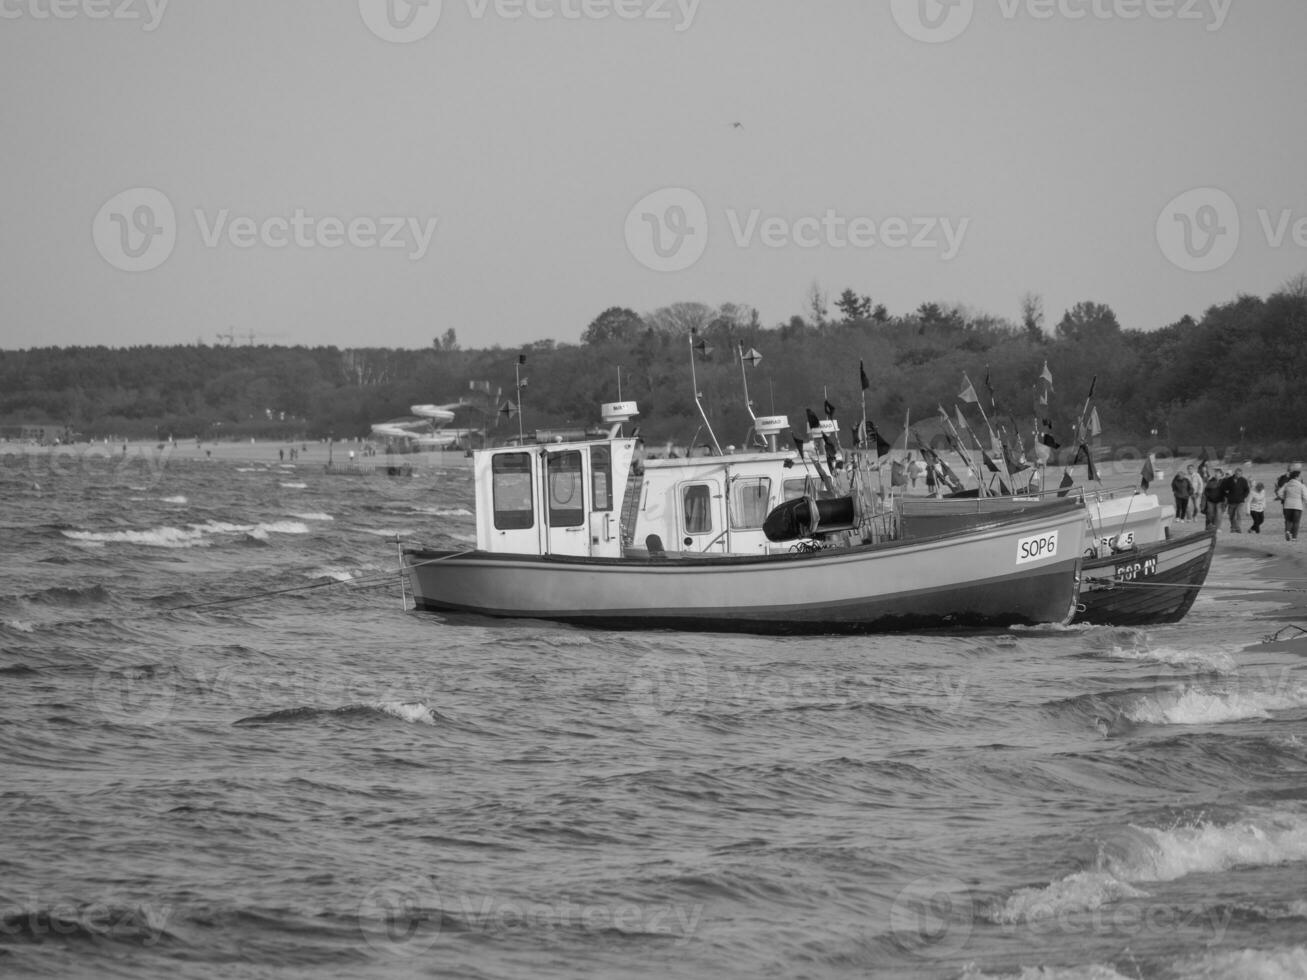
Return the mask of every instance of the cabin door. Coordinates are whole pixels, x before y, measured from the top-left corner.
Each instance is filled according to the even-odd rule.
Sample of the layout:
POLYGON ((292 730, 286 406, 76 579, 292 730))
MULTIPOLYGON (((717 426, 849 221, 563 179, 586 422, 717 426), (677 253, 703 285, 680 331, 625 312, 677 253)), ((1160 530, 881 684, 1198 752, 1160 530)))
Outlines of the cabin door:
POLYGON ((585 453, 580 450, 549 451, 545 455, 545 470, 542 490, 545 498, 545 517, 547 529, 548 553, 553 555, 590 556, 590 536, 587 517, 586 488, 588 467, 585 453))
POLYGON ((676 547, 688 552, 705 553, 726 553, 728 546, 726 533, 724 501, 720 482, 714 478, 682 483, 678 489, 679 528, 681 537, 676 547))

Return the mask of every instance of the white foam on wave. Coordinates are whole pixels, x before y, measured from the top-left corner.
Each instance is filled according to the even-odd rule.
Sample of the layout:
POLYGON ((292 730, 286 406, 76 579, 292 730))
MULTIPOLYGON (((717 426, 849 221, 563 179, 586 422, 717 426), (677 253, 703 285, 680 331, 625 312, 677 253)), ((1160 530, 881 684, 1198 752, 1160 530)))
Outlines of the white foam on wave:
POLYGON ((9 628, 17 632, 26 633, 33 633, 35 630, 35 625, 29 622, 20 620, 5 620, 4 625, 9 628))
POLYGON ((995 923, 1008 924, 1051 918, 1063 913, 1093 910, 1120 899, 1146 896, 1135 885, 1175 880, 1190 874, 1220 872, 1237 867, 1277 865, 1288 862, 1307 861, 1307 816, 1296 813, 1263 811, 1226 825, 1206 822, 1163 829, 1131 826, 1130 843, 1121 856, 1103 858, 1099 870, 1078 872, 1040 888, 1021 888, 988 915, 995 923))
POLYGON ((303 482, 279 482, 280 487, 288 489, 306 489, 308 485, 303 482))
POLYGON ((270 534, 311 534, 307 523, 296 521, 279 521, 257 524, 240 524, 216 521, 209 521, 203 524, 191 524, 184 528, 164 526, 142 530, 126 530, 102 532, 65 530, 61 532, 67 538, 85 547, 102 547, 108 544, 123 544, 152 547, 175 548, 208 547, 214 535, 233 534, 245 534, 264 541, 270 534))
POLYGON ((303 521, 334 521, 334 517, 329 514, 321 512, 306 512, 302 513, 296 512, 290 512, 291 516, 303 521))
POLYGON ((409 536, 413 534, 413 530, 405 529, 367 528, 359 528, 362 532, 380 537, 391 538, 398 536, 409 536))
POLYGON ((160 498, 163 503, 184 505, 190 502, 184 494, 160 498))
POLYGON ((959 980, 1137 980, 1123 975, 1108 965, 1095 964, 1067 967, 1027 967, 1016 973, 1006 973, 1000 974, 983 972, 973 964, 968 964, 961 975, 959 980))
POLYGON ((417 512, 428 515, 442 517, 474 517, 473 512, 465 508, 461 507, 444 508, 438 507, 424 507, 422 508, 417 508, 417 512))
POLYGON ((334 566, 327 566, 316 569, 304 573, 305 577, 310 579, 329 578, 339 582, 344 582, 351 581, 354 576, 350 570, 334 566))
POLYGON ((432 711, 425 703, 417 702, 379 701, 367 705, 370 707, 407 722, 434 725, 435 719, 432 711))
POLYGON ((1191 650, 1169 647, 1150 648, 1142 646, 1134 648, 1114 647, 1108 655, 1114 658, 1158 663, 1182 668, 1202 670, 1215 673, 1233 673, 1237 668, 1233 658, 1228 652, 1191 650))
POLYGON ((1126 707, 1123 713, 1131 721, 1143 724, 1166 725, 1201 725, 1249 719, 1270 718, 1270 712, 1288 710, 1307 706, 1307 686, 1283 692, 1225 690, 1189 687, 1162 694, 1141 697, 1126 707))
POLYGON ((1077 872, 1045 887, 1033 887, 1017 890, 991 918, 998 924, 1009 924, 1046 919, 1068 910, 1092 910, 1119 899, 1143 897, 1146 893, 1107 872, 1077 872))
POLYGON ((1206 953, 1176 964, 1180 975, 1190 980, 1226 980, 1237 977, 1241 980, 1300 980, 1307 975, 1307 945, 1266 950, 1247 949, 1206 953))
POLYGON ((175 548, 185 548, 208 545, 204 532, 193 527, 186 529, 168 526, 142 530, 127 530, 107 532, 79 531, 63 530, 62 534, 73 541, 95 546, 103 546, 107 544, 126 544, 152 547, 175 548))

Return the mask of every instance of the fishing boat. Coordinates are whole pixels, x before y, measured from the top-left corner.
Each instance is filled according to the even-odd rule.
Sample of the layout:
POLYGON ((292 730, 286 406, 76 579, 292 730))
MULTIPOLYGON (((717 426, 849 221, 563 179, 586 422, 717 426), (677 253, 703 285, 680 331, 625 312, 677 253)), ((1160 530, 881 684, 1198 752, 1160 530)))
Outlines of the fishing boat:
MULTIPOLYGON (((1104 491, 1079 487, 1066 495, 1084 498, 1087 527, 1079 607, 1072 621, 1099 625, 1134 626, 1177 622, 1188 613, 1206 579, 1214 554, 1216 533, 1208 529, 1177 536, 1172 533, 1173 508, 1154 495, 1127 489, 1104 491)), ((957 532, 1000 513, 1018 514, 1039 503, 1040 496, 994 496, 982 498, 906 498, 900 503, 903 534, 908 538, 957 532)))
MULTIPOLYGON (((829 470, 810 454, 778 450, 640 461, 636 441, 621 429, 638 411, 632 402, 606 404, 602 413, 610 432, 602 439, 476 450, 473 455, 477 529, 476 548, 462 551, 401 547, 401 564, 406 590, 419 610, 540 619, 612 629, 664 628, 762 633, 844 633, 1067 622, 1075 610, 1086 525, 1080 500, 1053 500, 1027 512, 993 514, 962 531, 911 539, 899 537, 882 514, 862 515, 840 501, 829 470), (811 505, 803 537, 783 543, 768 539, 764 525, 775 509, 798 501, 811 505)), ((783 416, 756 420, 773 447, 783 416)))

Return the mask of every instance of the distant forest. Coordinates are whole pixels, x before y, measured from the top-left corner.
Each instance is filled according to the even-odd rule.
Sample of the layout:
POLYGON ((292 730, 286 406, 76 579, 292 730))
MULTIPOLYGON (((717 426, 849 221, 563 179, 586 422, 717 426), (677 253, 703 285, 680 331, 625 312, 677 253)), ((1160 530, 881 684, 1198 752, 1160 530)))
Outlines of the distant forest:
POLYGON ((1038 418, 1049 418, 1058 437, 1068 441, 1093 380, 1104 444, 1175 448, 1238 445, 1251 456, 1300 455, 1307 433, 1307 275, 1266 298, 1244 296, 1156 330, 1123 329, 1109 306, 1083 301, 1047 325, 1039 296, 1024 297, 1020 323, 928 302, 906 316, 893 315, 850 289, 832 301, 814 284, 805 314, 767 328, 748 305, 680 303, 642 315, 623 307, 604 310, 588 325, 577 345, 541 340, 520 348, 463 349, 452 329, 423 349, 243 346, 74 347, 0 351, 0 427, 54 423, 81 438, 351 438, 368 435, 371 424, 408 415, 410 404, 466 401, 453 425, 484 430, 490 442, 517 434, 518 419, 504 409, 516 399, 515 368, 526 381, 521 398, 524 428, 583 427, 597 423, 599 403, 620 398, 639 401, 641 431, 647 443, 688 443, 701 426, 689 377, 692 343, 707 349, 695 355, 698 387, 720 443, 742 443, 748 430, 738 349, 757 350, 762 360, 745 371, 756 414, 783 414, 800 427, 806 410, 834 406, 847 431, 863 414, 859 361, 867 374, 866 413, 887 439, 900 438, 905 418, 924 422, 956 404, 966 373, 990 412, 989 379, 996 411, 1030 438, 1038 418), (1054 381, 1047 408, 1036 403, 1045 363, 1054 381))

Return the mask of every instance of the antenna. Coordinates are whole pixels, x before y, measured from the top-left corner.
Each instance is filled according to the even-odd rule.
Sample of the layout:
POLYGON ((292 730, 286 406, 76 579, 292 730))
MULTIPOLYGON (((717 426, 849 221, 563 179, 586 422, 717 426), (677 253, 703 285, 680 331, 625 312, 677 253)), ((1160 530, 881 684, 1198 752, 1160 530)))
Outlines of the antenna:
POLYGON ((697 328, 692 328, 688 336, 690 344, 690 354, 694 400, 714 445, 717 455, 724 455, 702 405, 700 393, 697 384, 697 376, 695 362, 695 352, 697 346, 706 354, 709 349, 705 341, 696 345, 697 328))

